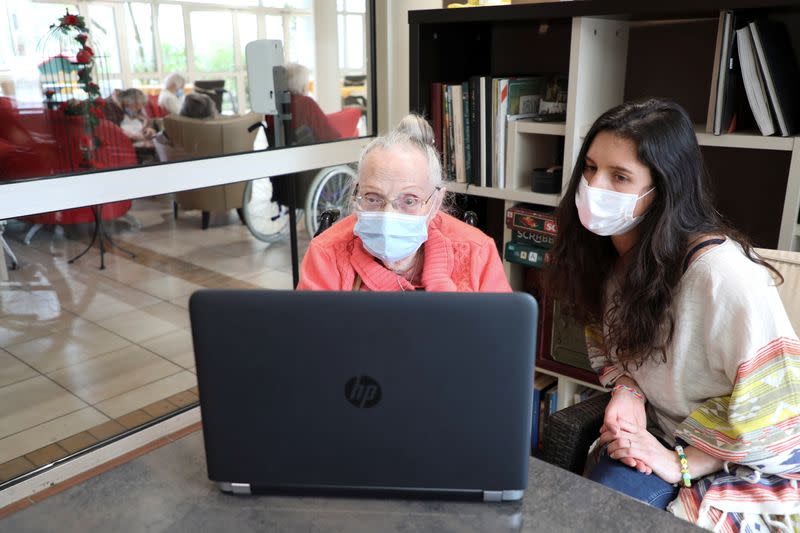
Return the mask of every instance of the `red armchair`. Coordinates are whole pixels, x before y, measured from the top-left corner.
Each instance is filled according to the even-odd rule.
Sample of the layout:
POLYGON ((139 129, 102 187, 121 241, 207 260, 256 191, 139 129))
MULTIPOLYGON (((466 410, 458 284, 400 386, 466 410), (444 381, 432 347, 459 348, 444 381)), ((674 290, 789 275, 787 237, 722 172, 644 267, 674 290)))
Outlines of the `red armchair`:
MULTIPOLYGON (((81 168, 82 156, 80 149, 82 138, 85 134, 82 117, 66 116, 58 110, 28 110, 22 115, 8 98, 0 98, 0 179, 21 179, 56 175, 73 172, 81 168)), ((101 119, 94 131, 102 143, 95 153, 94 167, 101 169, 135 166, 137 162, 135 151, 131 142, 118 126, 101 119)), ((62 211, 33 215, 25 218, 35 224, 65 224, 94 222, 92 208, 82 207, 62 211)), ((103 220, 110 220, 124 215, 131 207, 131 199, 105 204, 102 210, 103 220)))
MULTIPOLYGON (((82 117, 66 116, 57 111, 47 111, 48 121, 56 142, 61 148, 58 152, 58 160, 56 173, 70 172, 80 170, 83 157, 80 148, 82 138, 85 134, 82 117)), ((102 118, 95 128, 95 133, 100 140, 100 146, 94 153, 93 167, 97 169, 106 169, 135 166, 137 162, 135 151, 132 143, 119 127, 102 118)), ((94 221, 94 216, 90 207, 72 209, 35 215, 25 218, 36 224, 65 224, 90 223, 94 221)), ((115 219, 127 213, 132 204, 131 199, 104 204, 101 211, 103 220, 115 219)))
POLYGON ((147 97, 146 111, 147 115, 151 118, 163 118, 169 114, 166 110, 159 105, 158 100, 158 94, 148 94, 147 97))
POLYGON ((360 108, 354 107, 346 107, 341 110, 327 115, 328 121, 339 134, 342 139, 350 138, 359 136, 357 127, 361 114, 360 108))

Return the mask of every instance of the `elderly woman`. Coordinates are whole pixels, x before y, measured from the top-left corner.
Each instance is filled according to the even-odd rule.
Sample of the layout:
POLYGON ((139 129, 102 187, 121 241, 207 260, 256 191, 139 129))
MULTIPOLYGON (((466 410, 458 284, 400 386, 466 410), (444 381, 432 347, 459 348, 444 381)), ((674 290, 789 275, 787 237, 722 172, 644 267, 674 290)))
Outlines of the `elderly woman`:
POLYGON ((219 115, 215 104, 211 97, 205 94, 199 93, 189 93, 185 98, 180 110, 180 115, 192 118, 201 119, 207 119, 218 118, 219 115))
POLYGON ((433 130, 421 116, 409 115, 390 134, 375 139, 363 150, 353 196, 355 212, 334 225, 312 241, 302 263, 299 289, 311 290, 428 291, 460 291, 511 292, 494 241, 480 231, 440 211, 444 194, 439 157, 433 145, 433 130))
POLYGON ((158 105, 170 114, 178 114, 181 108, 184 90, 183 89, 186 82, 184 77, 177 72, 173 72, 166 77, 164 81, 164 89, 160 91, 158 98, 158 105))
MULTIPOLYGON (((186 95, 180 110, 180 115, 191 118, 203 120, 208 120, 218 118, 218 114, 215 103, 208 95, 199 93, 191 93, 186 95)), ((173 161, 187 159, 192 157, 196 154, 184 147, 179 147, 174 144, 165 131, 160 131, 153 139, 154 147, 160 161, 173 161)))
POLYGON ((151 123, 145 109, 146 105, 146 97, 142 91, 134 88, 123 90, 119 95, 119 101, 124 113, 121 123, 119 125, 126 135, 133 141, 135 146, 140 146, 147 145, 156 134, 156 130, 151 127, 151 123))

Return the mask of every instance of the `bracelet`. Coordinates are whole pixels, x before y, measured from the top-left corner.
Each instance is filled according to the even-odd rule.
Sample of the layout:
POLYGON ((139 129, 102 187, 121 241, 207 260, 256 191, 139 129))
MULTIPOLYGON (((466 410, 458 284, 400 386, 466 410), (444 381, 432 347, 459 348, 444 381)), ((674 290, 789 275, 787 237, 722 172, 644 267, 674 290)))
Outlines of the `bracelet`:
POLYGON ((679 445, 675 445, 675 450, 678 456, 680 463, 680 469, 683 486, 687 488, 691 488, 691 474, 690 476, 688 461, 683 447, 679 445))
POLYGON ((612 392, 612 396, 618 391, 623 391, 627 392, 631 394, 635 397, 645 403, 645 398, 639 391, 632 387, 622 384, 618 384, 613 387, 612 392))

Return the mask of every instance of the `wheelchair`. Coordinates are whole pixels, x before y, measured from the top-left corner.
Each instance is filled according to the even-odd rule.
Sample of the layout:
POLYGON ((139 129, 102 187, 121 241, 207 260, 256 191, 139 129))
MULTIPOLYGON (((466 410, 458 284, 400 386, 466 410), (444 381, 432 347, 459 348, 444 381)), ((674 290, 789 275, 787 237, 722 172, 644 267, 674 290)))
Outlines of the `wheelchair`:
MULTIPOLYGON (((278 179, 295 179, 298 208, 303 209, 303 219, 308 237, 312 238, 319 230, 319 219, 323 212, 332 210, 345 211, 349 201, 350 185, 357 173, 350 165, 337 165, 316 171, 300 173, 278 179)), ((289 232, 289 217, 283 206, 288 202, 282 200, 279 192, 277 203, 273 201, 273 182, 270 177, 249 181, 244 192, 242 213, 244 222, 254 237, 264 242, 271 243, 286 239, 289 232)))

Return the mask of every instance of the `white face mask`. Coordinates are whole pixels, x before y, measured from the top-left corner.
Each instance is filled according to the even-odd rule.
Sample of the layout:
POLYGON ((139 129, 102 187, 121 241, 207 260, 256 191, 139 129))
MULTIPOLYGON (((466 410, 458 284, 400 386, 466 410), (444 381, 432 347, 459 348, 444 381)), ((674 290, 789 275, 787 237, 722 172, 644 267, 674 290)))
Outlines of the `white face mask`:
POLYGON ((646 196, 655 189, 655 186, 641 196, 635 194, 618 192, 589 186, 586 178, 582 176, 579 187, 575 196, 575 202, 581 222, 586 229, 600 236, 621 235, 631 230, 641 222, 642 216, 635 217, 634 213, 637 201, 646 196))
POLYGON ((408 257, 415 253, 427 239, 428 217, 392 212, 377 211, 373 212, 356 211, 357 219, 354 229, 354 234, 360 237, 365 248, 370 254, 386 262, 395 262, 408 257))

